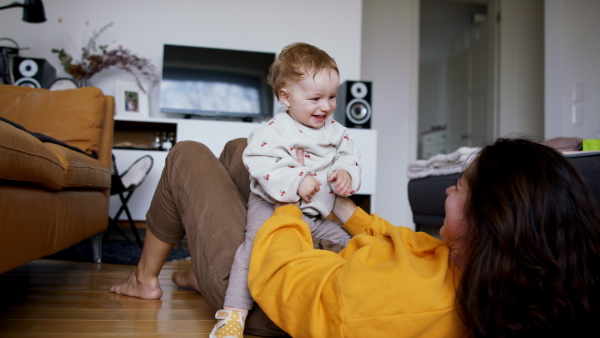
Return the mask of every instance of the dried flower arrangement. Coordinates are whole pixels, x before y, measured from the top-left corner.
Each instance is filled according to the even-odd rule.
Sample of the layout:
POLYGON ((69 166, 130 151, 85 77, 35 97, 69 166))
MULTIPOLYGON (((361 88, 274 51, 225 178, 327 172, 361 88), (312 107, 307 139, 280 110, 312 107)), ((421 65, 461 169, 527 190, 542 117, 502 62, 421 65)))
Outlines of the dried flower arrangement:
POLYGON ((64 49, 52 49, 52 52, 57 54, 60 62, 66 72, 78 80, 88 80, 96 74, 110 67, 116 67, 133 75, 137 84, 144 93, 146 92, 141 83, 141 78, 144 78, 154 85, 158 84, 159 78, 151 61, 147 59, 138 57, 130 51, 118 45, 118 48, 109 50, 108 45, 97 45, 96 41, 101 34, 114 23, 109 23, 99 30, 94 32, 88 41, 87 45, 81 48, 82 52, 81 60, 73 63, 73 57, 67 53, 64 49))

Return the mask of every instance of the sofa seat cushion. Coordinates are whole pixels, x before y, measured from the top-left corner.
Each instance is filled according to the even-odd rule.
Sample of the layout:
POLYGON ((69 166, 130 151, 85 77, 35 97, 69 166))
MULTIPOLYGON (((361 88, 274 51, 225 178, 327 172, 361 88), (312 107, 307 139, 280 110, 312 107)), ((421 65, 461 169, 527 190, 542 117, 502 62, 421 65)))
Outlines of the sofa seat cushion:
POLYGON ((30 131, 43 134, 81 149, 90 154, 96 153, 99 149, 101 127, 104 116, 105 108, 104 94, 99 88, 91 87, 57 91, 50 91, 45 89, 24 87, 8 85, 0 85, 0 116, 12 121, 24 127, 30 131))
POLYGON ((70 149, 57 144, 41 142, 34 136, 7 123, 0 121, 0 179, 12 181, 31 182, 52 190, 60 190, 66 188, 85 188, 110 189, 111 179, 110 171, 97 160, 85 154, 70 149))

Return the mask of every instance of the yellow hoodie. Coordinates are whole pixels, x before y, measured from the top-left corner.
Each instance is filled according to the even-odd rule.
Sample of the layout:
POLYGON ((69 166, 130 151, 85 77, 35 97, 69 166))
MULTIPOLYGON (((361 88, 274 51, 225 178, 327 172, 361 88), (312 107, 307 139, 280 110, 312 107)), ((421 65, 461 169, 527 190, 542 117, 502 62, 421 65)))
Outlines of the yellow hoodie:
POLYGON ((408 228, 396 227, 375 215, 369 215, 359 208, 343 226, 353 237, 346 248, 338 254, 329 251, 313 249, 311 233, 302 218, 301 210, 294 206, 285 206, 276 209, 272 217, 268 219, 258 232, 254 243, 249 272, 249 288, 254 299, 274 322, 293 337, 465 337, 466 330, 455 311, 455 290, 460 278, 460 272, 449 258, 449 247, 441 241, 424 233, 416 233, 408 228))

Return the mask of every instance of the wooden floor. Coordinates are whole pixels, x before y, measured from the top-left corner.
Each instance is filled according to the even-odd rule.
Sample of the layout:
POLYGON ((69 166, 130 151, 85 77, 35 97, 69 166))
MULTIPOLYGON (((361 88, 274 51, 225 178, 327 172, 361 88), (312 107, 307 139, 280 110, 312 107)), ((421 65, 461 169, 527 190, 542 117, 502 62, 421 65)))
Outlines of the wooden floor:
MULTIPOLYGON (((112 285, 122 282, 132 270, 132 266, 105 264, 83 263, 49 260, 38 260, 0 275, 0 337, 179 337, 207 337, 215 323, 214 313, 207 305, 200 294, 192 290, 175 286, 171 281, 171 272, 189 267, 189 260, 166 263, 159 277, 164 294, 161 300, 144 300, 112 294, 106 290, 112 285)), ((244 337, 255 337, 250 334, 244 337)))

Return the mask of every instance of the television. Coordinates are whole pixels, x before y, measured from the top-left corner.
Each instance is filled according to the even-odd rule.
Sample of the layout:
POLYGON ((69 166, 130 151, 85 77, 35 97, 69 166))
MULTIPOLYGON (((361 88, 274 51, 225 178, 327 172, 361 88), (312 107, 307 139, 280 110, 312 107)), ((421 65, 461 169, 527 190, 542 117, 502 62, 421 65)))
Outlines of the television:
POLYGON ((275 53, 164 44, 162 76, 160 87, 160 112, 167 114, 181 114, 185 118, 199 117, 199 118, 249 121, 247 122, 266 120, 273 116, 275 98, 270 87, 266 82, 268 71, 275 58, 275 53))

